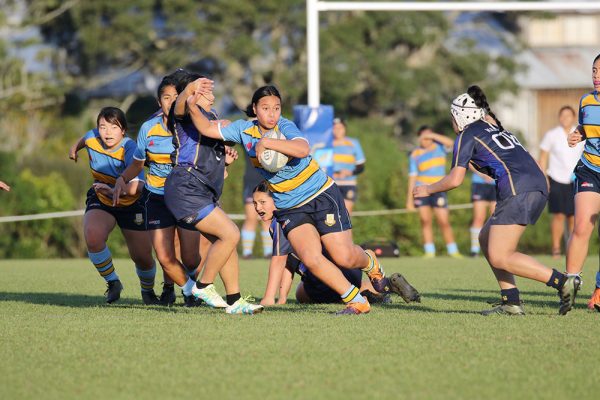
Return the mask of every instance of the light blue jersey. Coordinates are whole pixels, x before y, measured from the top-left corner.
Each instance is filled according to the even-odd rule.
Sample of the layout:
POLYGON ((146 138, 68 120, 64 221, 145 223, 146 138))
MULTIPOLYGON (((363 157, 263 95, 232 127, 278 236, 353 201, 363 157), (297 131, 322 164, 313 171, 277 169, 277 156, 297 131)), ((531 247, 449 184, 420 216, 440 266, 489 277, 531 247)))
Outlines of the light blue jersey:
MULTIPOLYGON (((224 141, 229 141, 241 144, 248 155, 253 165, 268 183, 277 209, 287 209, 299 206, 315 197, 333 184, 333 180, 323 172, 316 161, 310 156, 302 158, 290 158, 287 164, 282 169, 275 173, 269 172, 262 168, 257 158, 255 147, 262 137, 257 121, 238 120, 225 127, 219 127, 221 136, 224 141)), ((306 140, 293 122, 281 117, 274 130, 280 132, 288 140, 306 140)))
MULTIPOLYGON (((345 138, 334 143, 333 168, 334 172, 339 172, 342 170, 347 170, 354 171, 357 165, 364 164, 366 160, 362 149, 358 139, 346 137, 345 138)), ((352 175, 344 178, 337 178, 336 183, 341 186, 344 185, 357 185, 356 175, 352 175)))
POLYGON ((431 149, 427 149, 420 147, 411 152, 409 162, 409 176, 416 176, 416 186, 432 184, 442 179, 445 175, 446 152, 443 146, 435 142, 431 149))
POLYGON ((174 150, 173 139, 172 135, 164 125, 162 114, 147 121, 142 125, 138 134, 136 150, 134 154, 134 159, 142 161, 146 161, 149 168, 147 174, 146 187, 149 191, 160 195, 164 195, 164 184, 167 177, 172 169, 171 154, 174 150))
MULTIPOLYGON (((106 150, 97 129, 94 129, 87 132, 84 136, 84 140, 89 159, 89 163, 94 181, 114 187, 116 180, 133 161, 133 155, 136 149, 135 141, 125 136, 118 147, 112 150, 106 150)), ((121 197, 117 206, 127 206, 133 204, 138 199, 141 194, 138 195, 121 197)), ((112 206, 113 200, 99 192, 97 194, 100 201, 105 205, 112 206)), ((135 178, 143 181, 144 177, 143 171, 135 178)))
POLYGON ((600 172, 600 100, 596 91, 593 91, 583 96, 580 101, 579 114, 579 124, 584 127, 586 141, 583 153, 581 159, 584 164, 595 172, 600 172))
POLYGON ((472 176, 472 183, 475 184, 482 184, 495 185, 495 181, 493 180, 489 181, 480 176, 479 174, 473 173, 472 176))

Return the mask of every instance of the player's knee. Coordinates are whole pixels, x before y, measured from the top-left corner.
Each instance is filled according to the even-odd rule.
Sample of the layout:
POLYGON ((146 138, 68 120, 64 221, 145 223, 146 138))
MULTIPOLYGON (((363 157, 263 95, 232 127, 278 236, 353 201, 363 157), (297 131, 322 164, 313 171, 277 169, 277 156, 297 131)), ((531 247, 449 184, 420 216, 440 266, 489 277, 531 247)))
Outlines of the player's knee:
POLYGON ((350 252, 339 252, 339 254, 333 255, 332 258, 335 264, 340 267, 343 268, 351 268, 356 266, 357 264, 356 256, 350 252))
POLYGON ((89 251, 96 252, 101 251, 106 245, 106 235, 98 230, 91 227, 86 227, 84 230, 84 235, 87 247, 89 251))

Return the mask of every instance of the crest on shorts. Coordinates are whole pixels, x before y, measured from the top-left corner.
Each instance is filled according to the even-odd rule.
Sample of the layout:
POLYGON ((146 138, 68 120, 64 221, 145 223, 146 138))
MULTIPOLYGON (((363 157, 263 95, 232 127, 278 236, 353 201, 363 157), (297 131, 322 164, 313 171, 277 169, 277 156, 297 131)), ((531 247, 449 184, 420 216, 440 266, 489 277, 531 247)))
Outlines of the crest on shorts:
POLYGON ((138 225, 140 225, 144 222, 143 215, 142 213, 136 213, 135 216, 134 223, 138 225))
POLYGON ((326 214, 326 216, 325 221, 324 221, 327 226, 331 226, 335 225, 336 222, 334 214, 326 214))
POLYGON ((445 206, 445 198, 443 197, 438 197, 437 200, 437 205, 438 207, 442 207, 445 206))

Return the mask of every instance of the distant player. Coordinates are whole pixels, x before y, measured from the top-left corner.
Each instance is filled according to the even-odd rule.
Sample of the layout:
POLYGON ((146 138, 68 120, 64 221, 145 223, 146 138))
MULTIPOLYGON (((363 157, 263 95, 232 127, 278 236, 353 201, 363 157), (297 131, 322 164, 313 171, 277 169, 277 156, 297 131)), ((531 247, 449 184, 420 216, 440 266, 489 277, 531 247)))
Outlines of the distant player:
POLYGON ((124 187, 117 204, 113 204, 114 186, 119 175, 132 163, 136 145, 134 141, 125 136, 127 125, 124 113, 120 109, 113 107, 104 107, 97 116, 97 128, 89 131, 70 149, 69 157, 77 162, 77 152, 85 147, 87 151, 94 184, 87 194, 86 207, 84 218, 84 234, 90 260, 107 283, 108 288, 105 294, 107 303, 112 303, 118 300, 123 288, 113 264, 112 255, 106 244, 110 232, 118 225, 124 237, 140 281, 142 298, 145 304, 158 304, 158 299, 153 290, 156 270, 153 258, 150 237, 146 230, 145 211, 140 198, 144 184, 144 176, 142 171, 124 187))
POLYGON ((420 218, 425 258, 431 258, 436 256, 436 252, 433 234, 433 218, 434 214, 446 245, 448 255, 457 258, 462 257, 458 250, 450 223, 447 197, 446 193, 437 193, 421 198, 413 199, 412 194, 414 187, 433 183, 441 179, 445 174, 446 153, 452 146, 454 141, 446 136, 436 133, 429 126, 421 126, 417 133, 419 142, 419 147, 411 152, 409 160, 409 178, 406 208, 413 211, 417 206, 420 218))
POLYGON ((333 122, 333 177, 341 192, 347 209, 351 215, 354 205, 358 198, 357 179, 357 175, 361 174, 364 170, 366 161, 362 148, 358 139, 346 136, 346 123, 340 118, 335 118, 333 122))
POLYGON ((260 225, 260 231, 263 257, 268 258, 271 256, 272 246, 272 241, 269 232, 269 228, 268 224, 261 221, 260 224, 254 209, 252 195, 254 188, 264 179, 257 171, 252 164, 251 160, 246 154, 245 159, 245 170, 243 178, 243 198, 245 218, 241 230, 242 252, 242 258, 247 259, 252 258, 257 225, 260 225))
POLYGON ((281 116, 281 96, 275 86, 264 86, 255 91, 247 111, 248 117, 256 117, 254 121, 238 120, 227 126, 212 123, 201 113, 194 111, 191 115, 196 128, 205 136, 241 144, 248 155, 252 158, 253 164, 269 183, 277 208, 276 217, 298 256, 312 273, 336 292, 347 306, 341 313, 346 314, 361 314, 369 312, 370 306, 367 300, 361 296, 357 287, 349 282, 337 266, 351 269, 360 267, 369 276, 375 288, 381 292, 389 290, 389 282, 373 252, 365 251, 353 243, 350 219, 339 190, 333 181, 321 169, 318 164, 309 154, 309 144, 302 136, 295 124, 281 116), (257 157, 267 148, 279 152, 289 157, 287 165, 277 172, 271 173, 262 168, 257 157), (263 133, 271 130, 278 130, 286 139, 263 138, 263 133), (335 262, 327 259, 322 253, 323 245, 335 262))
POLYGON ((539 163, 542 170, 547 176, 549 184, 549 193, 548 208, 552 216, 551 229, 551 251, 553 259, 559 259, 561 255, 561 246, 566 221, 568 226, 568 234, 572 233, 574 222, 574 169, 581 157, 585 143, 581 142, 574 147, 569 147, 567 140, 567 135, 575 129, 575 111, 569 106, 563 106, 559 112, 559 125, 546 132, 540 144, 540 150, 539 163))
MULTIPOLYGON (((600 53, 593 61, 592 69, 593 91, 583 96, 580 101, 579 112, 579 125, 568 137, 569 146, 573 147, 583 140, 586 141, 582 156, 575 170, 575 218, 573 232, 568 243, 566 258, 567 273, 572 274, 580 274, 588 252, 589 240, 594 230, 594 226, 600 212, 600 62, 600 53)), ((587 306, 600 311, 600 270, 596 275, 596 288, 587 306)))
MULTIPOLYGON (((302 280, 296 288, 296 300, 301 303, 337 303, 342 302, 338 294, 322 282, 304 266, 293 252, 293 248, 285 236, 280 225, 274 217, 276 208, 267 183, 263 182, 256 187, 253 194, 254 208, 262 220, 270 222, 270 230, 273 240, 273 255, 270 262, 267 286, 261 304, 266 305, 274 305, 275 297, 279 294, 278 304, 285 304, 292 284, 294 273, 301 274, 302 280)), ((380 294, 374 289, 369 280, 363 279, 361 271, 357 269, 341 269, 344 276, 355 286, 360 288, 362 296, 367 297, 370 302, 385 303, 391 302, 389 293, 380 294)), ((406 302, 420 302, 420 294, 399 274, 393 274, 390 278, 391 290, 404 298, 406 302)))
POLYGON ((554 269, 548 268, 533 258, 517 251, 517 245, 527 225, 534 225, 545 207, 547 198, 547 186, 545 178, 537 163, 524 148, 515 136, 504 130, 499 120, 492 112, 483 91, 477 86, 470 86, 468 91, 452 101, 451 110, 453 127, 458 136, 455 142, 450 174, 436 183, 414 187, 414 197, 419 198, 456 188, 462 183, 469 165, 496 180, 497 196, 498 201, 494 213, 484 226, 480 234, 480 246, 500 286, 502 304, 489 310, 482 311, 483 315, 497 314, 520 315, 524 313, 514 275, 536 280, 556 289, 561 299, 559 314, 564 315, 571 309, 580 281, 579 277, 566 275, 554 269))
POLYGON ((479 234, 487 219, 489 214, 493 214, 496 204, 496 189, 494 179, 478 172, 473 168, 471 184, 471 200, 473 204, 473 215, 470 230, 471 245, 470 254, 474 258, 480 253, 479 238, 479 234))

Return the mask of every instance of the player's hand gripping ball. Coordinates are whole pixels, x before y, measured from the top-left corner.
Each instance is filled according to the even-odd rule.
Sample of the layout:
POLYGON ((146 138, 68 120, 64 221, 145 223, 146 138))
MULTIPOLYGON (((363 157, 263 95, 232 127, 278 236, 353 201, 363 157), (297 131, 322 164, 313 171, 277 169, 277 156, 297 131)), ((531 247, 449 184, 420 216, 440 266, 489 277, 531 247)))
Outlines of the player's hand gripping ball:
MULTIPOLYGON (((262 153, 258 155, 259 162, 265 170, 270 172, 275 173, 282 169, 287 163, 289 159, 286 155, 271 149, 265 149, 262 153)), ((279 132, 273 130, 269 130, 263 134, 263 138, 272 138, 276 139, 285 140, 285 137, 279 132)))

